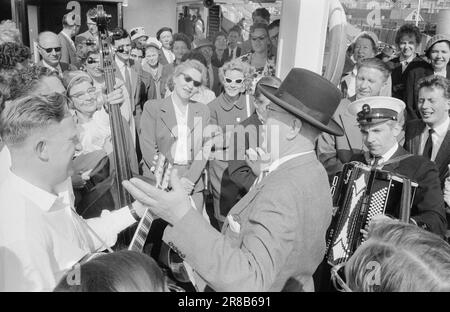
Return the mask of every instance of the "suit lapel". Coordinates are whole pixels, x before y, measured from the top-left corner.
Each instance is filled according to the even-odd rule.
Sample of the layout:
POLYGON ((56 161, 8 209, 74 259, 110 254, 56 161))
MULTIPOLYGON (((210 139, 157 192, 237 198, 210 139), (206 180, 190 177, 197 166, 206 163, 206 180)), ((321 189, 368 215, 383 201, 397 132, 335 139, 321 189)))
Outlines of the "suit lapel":
POLYGON ((177 133, 175 132, 174 131, 177 123, 176 118, 175 112, 172 101, 171 97, 167 97, 169 98, 166 98, 161 106, 161 117, 160 117, 163 123, 167 128, 171 134, 174 139, 177 137, 177 133))
POLYGON ((442 143, 436 156, 435 161, 436 165, 439 167, 439 171, 442 172, 444 168, 440 168, 444 166, 445 166, 449 163, 450 153, 450 126, 448 130, 448 131, 442 143))
POLYGON ((420 155, 421 152, 420 149, 422 134, 425 128, 425 123, 421 121, 416 124, 417 125, 417 129, 415 134, 411 141, 412 146, 411 147, 412 153, 416 155, 420 155))
MULTIPOLYGON (((389 160, 391 160, 401 156, 409 154, 404 148, 399 145, 395 153, 391 156, 389 160)), ((382 167, 383 170, 392 171, 393 171, 399 166, 400 162, 399 161, 395 161, 397 162, 387 164, 387 165, 382 167)))

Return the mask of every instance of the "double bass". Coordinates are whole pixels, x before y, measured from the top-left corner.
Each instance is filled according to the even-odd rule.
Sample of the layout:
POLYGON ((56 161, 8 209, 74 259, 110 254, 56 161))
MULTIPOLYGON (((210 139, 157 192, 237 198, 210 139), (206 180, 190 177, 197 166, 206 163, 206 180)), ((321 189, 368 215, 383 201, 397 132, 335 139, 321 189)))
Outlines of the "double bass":
MULTIPOLYGON (((99 183, 81 201, 77 210, 84 218, 98 216, 103 209, 113 210, 132 205, 133 198, 122 185, 122 181, 131 179, 133 175, 126 143, 120 106, 108 103, 107 105, 109 117, 113 150, 111 161, 112 168, 110 176, 99 183)), ((126 249, 144 252, 147 245, 161 245, 162 232, 165 228, 154 224, 151 212, 147 210, 139 223, 126 229, 119 234, 115 250, 126 249), (152 237, 147 237, 150 231, 152 237)), ((91 18, 96 22, 98 29, 98 38, 100 61, 104 79, 106 92, 108 94, 114 91, 115 83, 115 68, 114 53, 110 42, 110 38, 107 27, 111 19, 110 15, 105 12, 102 5, 97 5, 97 17, 91 18)), ((195 287, 189 282, 189 277, 184 277, 182 262, 173 260, 177 257, 172 253, 167 253, 168 260, 161 260, 156 254, 161 252, 155 249, 152 253, 154 258, 166 268, 162 268, 170 278, 179 280, 176 275, 180 276, 179 283, 182 287, 191 291, 195 291, 195 287)), ((166 189, 168 184, 169 170, 163 174, 156 174, 160 181, 164 181, 162 189, 166 189)), ((158 186, 158 179, 154 181, 144 176, 134 176, 158 186)), ((161 166, 169 165, 164 159, 160 159, 161 166)), ((168 286, 176 287, 171 282, 168 286)))

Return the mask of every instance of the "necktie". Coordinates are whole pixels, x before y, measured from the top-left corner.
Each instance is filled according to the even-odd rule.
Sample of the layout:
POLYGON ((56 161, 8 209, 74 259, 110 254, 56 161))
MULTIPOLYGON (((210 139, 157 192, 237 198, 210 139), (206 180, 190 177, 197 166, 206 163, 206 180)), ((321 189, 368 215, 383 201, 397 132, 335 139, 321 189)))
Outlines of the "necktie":
POLYGON ((131 88, 131 80, 129 67, 126 65, 124 66, 125 76, 125 85, 127 89, 128 93, 130 95, 130 99, 132 97, 131 88))
POLYGON ((380 156, 373 156, 373 162, 372 166, 374 167, 378 167, 380 165, 380 161, 382 157, 380 156))
POLYGON ((434 133, 434 130, 430 128, 429 130, 429 134, 426 142, 424 148, 422 155, 425 157, 426 157, 431 160, 432 151, 433 145, 432 137, 432 133, 434 133))

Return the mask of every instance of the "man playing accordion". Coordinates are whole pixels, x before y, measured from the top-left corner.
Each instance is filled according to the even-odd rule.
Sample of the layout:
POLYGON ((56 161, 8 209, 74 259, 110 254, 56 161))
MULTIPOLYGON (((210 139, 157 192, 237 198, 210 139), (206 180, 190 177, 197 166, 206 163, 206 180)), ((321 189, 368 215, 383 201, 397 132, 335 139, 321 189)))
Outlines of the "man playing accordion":
POLYGON ((410 222, 438 235, 443 236, 446 229, 446 221, 443 197, 437 170, 434 163, 422 156, 411 155, 399 145, 396 138, 402 130, 402 121, 405 105, 403 101, 389 97, 369 97, 350 103, 349 110, 356 118, 362 134, 364 143, 370 152, 351 159, 388 171, 407 177, 418 184, 410 214, 410 222))

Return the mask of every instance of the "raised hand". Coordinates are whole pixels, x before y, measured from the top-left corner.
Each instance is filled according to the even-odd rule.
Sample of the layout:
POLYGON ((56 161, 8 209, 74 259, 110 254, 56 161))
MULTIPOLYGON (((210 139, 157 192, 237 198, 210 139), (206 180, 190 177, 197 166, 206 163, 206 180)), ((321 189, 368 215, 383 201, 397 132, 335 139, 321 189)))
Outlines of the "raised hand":
POLYGON ((191 205, 185 189, 177 175, 177 171, 175 168, 171 174, 171 180, 172 190, 168 192, 159 189, 137 178, 133 178, 128 181, 123 181, 123 185, 132 196, 139 202, 150 209, 152 213, 158 216, 173 225, 178 221, 191 209, 191 205))

